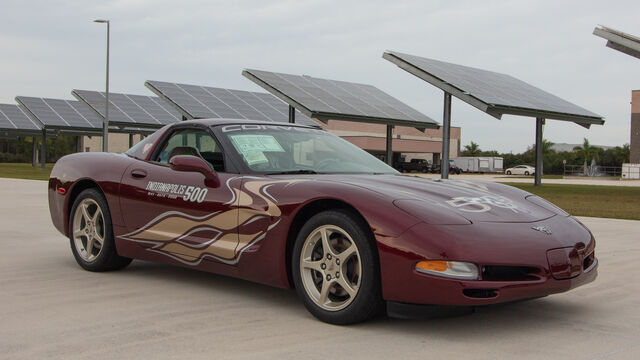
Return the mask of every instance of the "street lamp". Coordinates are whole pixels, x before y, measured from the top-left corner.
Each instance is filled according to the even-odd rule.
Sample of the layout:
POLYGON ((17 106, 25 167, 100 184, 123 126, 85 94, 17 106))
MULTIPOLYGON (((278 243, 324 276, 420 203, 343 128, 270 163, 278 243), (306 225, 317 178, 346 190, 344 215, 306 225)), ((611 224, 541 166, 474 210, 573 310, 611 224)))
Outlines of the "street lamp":
POLYGON ((106 58, 106 83, 105 106, 105 116, 103 124, 103 137, 102 152, 108 152, 108 136, 109 118, 108 114, 109 104, 109 61, 110 39, 110 21, 103 19, 98 19, 93 22, 100 23, 107 23, 107 35, 106 58))

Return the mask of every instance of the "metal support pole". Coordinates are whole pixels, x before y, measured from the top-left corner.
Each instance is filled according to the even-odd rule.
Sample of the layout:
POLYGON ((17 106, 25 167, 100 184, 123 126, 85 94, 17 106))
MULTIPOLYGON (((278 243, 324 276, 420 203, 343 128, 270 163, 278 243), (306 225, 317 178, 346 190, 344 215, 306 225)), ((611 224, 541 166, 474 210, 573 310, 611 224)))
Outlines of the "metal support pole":
POLYGON ((387 163, 389 166, 393 166, 393 151, 392 147, 393 133, 393 125, 388 124, 387 126, 386 133, 386 157, 387 163))
POLYGON ((129 147, 130 149, 133 145, 133 134, 129 134, 129 147))
POLYGON ((33 142, 32 147, 32 166, 35 167, 37 166, 37 161, 38 163, 37 156, 37 139, 34 135, 32 138, 33 142))
POLYGON ((82 152, 83 141, 82 140, 82 136, 78 135, 75 140, 76 140, 76 152, 82 152))
POLYGON ((288 116, 289 123, 295 123, 295 108, 293 106, 289 105, 289 109, 288 116))
POLYGON ((41 159, 41 169, 45 169, 46 155, 46 130, 44 129, 42 129, 42 136, 41 151, 40 155, 41 159))
POLYGON ((448 179, 449 171, 449 161, 450 139, 451 110, 451 94, 446 92, 445 91, 444 98, 443 123, 442 144, 441 169, 441 179, 448 179))
POLYGON ((543 172, 543 126, 545 122, 545 118, 536 118, 536 141, 535 158, 536 166, 534 184, 536 186, 541 186, 541 180, 543 172))

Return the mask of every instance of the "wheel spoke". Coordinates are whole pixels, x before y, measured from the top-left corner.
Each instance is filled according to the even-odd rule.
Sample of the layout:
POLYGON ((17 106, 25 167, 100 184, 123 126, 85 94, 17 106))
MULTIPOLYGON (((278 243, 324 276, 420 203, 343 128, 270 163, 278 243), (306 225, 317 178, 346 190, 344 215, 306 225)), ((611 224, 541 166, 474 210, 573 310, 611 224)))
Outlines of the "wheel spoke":
POLYGON ((346 263, 349 258, 355 254, 357 254, 357 249, 355 245, 351 244, 349 247, 340 253, 335 256, 344 264, 345 263, 346 263))
POLYGON ((74 230, 73 235, 74 237, 85 236, 86 236, 86 231, 85 233, 86 226, 83 228, 74 230))
POLYGON ((327 254, 331 254, 332 256, 336 256, 330 244, 329 239, 329 235, 327 229, 321 229, 320 231, 322 239, 322 243, 324 254, 322 255, 326 256, 327 254))
POLYGON ((93 239, 102 247, 103 243, 104 240, 102 235, 99 234, 97 230, 95 230, 93 235, 93 239))
POLYGON ((92 236, 88 236, 87 240, 87 244, 85 248, 87 261, 91 256, 92 254, 94 240, 92 236))
POLYGON ((92 217, 90 215, 88 211, 88 205, 84 203, 82 203, 81 206, 82 214, 85 221, 85 223, 90 221, 92 217))
POLYGON ((92 218, 92 221, 95 223, 93 224, 97 224, 102 214, 100 208, 97 208, 92 218))
POLYGON ((354 289, 350 283, 343 277, 341 277, 337 279, 338 284, 348 293, 350 297, 354 297, 355 296, 357 292, 357 288, 354 289))
POLYGON ((313 261, 308 259, 303 259, 301 263, 303 268, 308 269, 315 270, 321 273, 323 272, 321 265, 322 261, 321 260, 317 261, 313 261))
POLYGON ((323 279, 322 286, 320 291, 320 295, 318 301, 320 304, 324 305, 328 303, 329 301, 329 290, 331 286, 331 282, 326 280, 327 279, 323 279))

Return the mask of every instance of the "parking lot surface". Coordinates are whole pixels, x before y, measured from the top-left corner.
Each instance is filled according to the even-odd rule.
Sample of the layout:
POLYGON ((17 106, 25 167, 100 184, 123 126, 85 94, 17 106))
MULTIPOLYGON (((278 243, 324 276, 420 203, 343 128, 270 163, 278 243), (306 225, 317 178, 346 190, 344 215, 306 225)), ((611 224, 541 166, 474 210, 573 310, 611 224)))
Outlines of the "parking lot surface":
POLYGON ((640 359, 640 221, 580 218, 593 232, 597 240, 596 254, 600 262, 599 278, 595 282, 567 293, 530 301, 480 308, 474 314, 448 319, 405 321, 383 317, 367 323, 344 327, 325 324, 313 318, 304 308, 293 291, 272 288, 236 279, 165 265, 136 261, 120 272, 93 273, 82 270, 73 260, 67 239, 51 225, 46 196, 46 181, 0 179, 0 350, 0 359, 107 359, 122 358, 145 359, 219 359, 223 358, 300 359, 334 358, 399 359, 640 359))

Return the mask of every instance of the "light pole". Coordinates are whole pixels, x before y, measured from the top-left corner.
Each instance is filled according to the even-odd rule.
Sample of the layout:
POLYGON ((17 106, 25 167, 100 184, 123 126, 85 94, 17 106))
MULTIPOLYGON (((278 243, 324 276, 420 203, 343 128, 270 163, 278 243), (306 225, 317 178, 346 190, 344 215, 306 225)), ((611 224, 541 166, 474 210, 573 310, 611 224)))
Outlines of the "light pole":
POLYGON ((106 82, 105 105, 105 116, 103 124, 103 137, 102 152, 108 152, 108 136, 109 118, 108 114, 109 104, 109 62, 110 40, 110 21, 103 19, 98 19, 93 22, 100 23, 107 23, 107 35, 106 58, 106 82))

